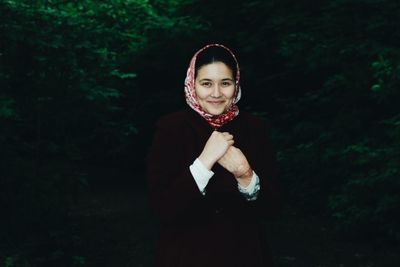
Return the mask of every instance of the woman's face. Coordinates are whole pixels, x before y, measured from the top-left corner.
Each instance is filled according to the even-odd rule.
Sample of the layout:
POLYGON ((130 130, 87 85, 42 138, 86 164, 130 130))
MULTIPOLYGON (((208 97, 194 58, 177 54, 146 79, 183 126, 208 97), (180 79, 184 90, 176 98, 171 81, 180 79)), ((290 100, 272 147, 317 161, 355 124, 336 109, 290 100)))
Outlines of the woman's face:
POLYGON ((230 106, 233 100, 235 89, 235 82, 232 71, 227 65, 221 62, 216 62, 202 66, 198 69, 195 84, 195 90, 199 104, 205 112, 214 115, 219 115, 225 112, 230 106))

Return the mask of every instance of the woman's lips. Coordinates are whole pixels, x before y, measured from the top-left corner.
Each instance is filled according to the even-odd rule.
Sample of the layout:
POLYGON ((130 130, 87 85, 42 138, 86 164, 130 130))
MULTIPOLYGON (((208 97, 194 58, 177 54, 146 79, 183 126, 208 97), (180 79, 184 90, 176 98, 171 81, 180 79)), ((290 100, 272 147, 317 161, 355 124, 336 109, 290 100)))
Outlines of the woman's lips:
POLYGON ((207 102, 213 105, 220 105, 225 102, 223 101, 209 101, 207 102))

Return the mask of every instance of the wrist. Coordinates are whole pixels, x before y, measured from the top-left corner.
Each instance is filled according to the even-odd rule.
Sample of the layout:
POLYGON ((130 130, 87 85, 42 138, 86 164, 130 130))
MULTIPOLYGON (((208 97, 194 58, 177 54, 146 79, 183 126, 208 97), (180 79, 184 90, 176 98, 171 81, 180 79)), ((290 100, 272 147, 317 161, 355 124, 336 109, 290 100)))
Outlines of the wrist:
POLYGON ((250 168, 249 171, 244 174, 240 177, 236 177, 236 179, 239 185, 245 188, 248 187, 252 180, 253 176, 253 172, 250 168))
POLYGON ((198 158, 205 167, 209 170, 211 170, 215 162, 214 162, 210 160, 202 154, 198 157, 198 158))
POLYGON ((246 171, 242 172, 239 174, 235 175, 235 178, 241 180, 251 180, 251 179, 253 175, 253 171, 251 167, 249 167, 246 171))

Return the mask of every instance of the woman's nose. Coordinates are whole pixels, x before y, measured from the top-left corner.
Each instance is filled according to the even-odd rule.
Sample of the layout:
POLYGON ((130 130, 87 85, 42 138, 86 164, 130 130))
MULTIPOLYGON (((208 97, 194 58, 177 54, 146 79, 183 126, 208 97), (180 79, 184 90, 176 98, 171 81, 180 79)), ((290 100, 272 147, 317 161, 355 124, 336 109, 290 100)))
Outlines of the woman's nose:
POLYGON ((212 92, 211 96, 215 98, 219 98, 217 97, 221 96, 220 86, 219 85, 215 85, 212 92))

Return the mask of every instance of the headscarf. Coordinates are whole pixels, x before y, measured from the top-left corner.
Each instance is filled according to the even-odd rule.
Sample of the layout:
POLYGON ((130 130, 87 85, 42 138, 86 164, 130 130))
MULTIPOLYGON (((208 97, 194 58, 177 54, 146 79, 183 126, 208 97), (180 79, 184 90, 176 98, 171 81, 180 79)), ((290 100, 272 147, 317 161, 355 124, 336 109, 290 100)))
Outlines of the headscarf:
POLYGON ((239 110, 236 104, 241 98, 240 76, 239 65, 237 60, 235 56, 231 50, 225 46, 220 44, 208 44, 196 52, 191 61, 189 67, 187 71, 187 75, 185 81, 185 96, 187 104, 201 116, 216 130, 226 123, 232 120, 239 114, 239 110), (236 65, 235 90, 232 103, 230 107, 223 113, 219 115, 213 115, 208 113, 203 110, 198 101, 195 90, 195 70, 196 60, 199 54, 206 49, 214 46, 221 47, 228 51, 234 60, 236 65))

